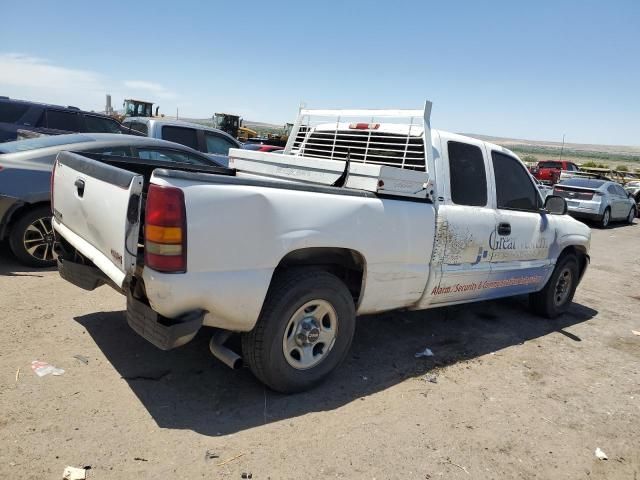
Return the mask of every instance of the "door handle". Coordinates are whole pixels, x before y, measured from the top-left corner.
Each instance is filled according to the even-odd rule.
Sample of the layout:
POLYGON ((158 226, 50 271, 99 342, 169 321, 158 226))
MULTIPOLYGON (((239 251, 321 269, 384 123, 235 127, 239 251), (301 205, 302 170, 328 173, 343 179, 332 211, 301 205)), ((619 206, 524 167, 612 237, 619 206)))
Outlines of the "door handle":
POLYGON ((498 234, 502 236, 507 236, 511 234, 511 226, 510 224, 505 222, 501 222, 498 226, 498 234))
POLYGON ((82 198, 84 193, 85 183, 82 179, 77 179, 74 183, 75 186, 77 190, 78 196, 82 198))

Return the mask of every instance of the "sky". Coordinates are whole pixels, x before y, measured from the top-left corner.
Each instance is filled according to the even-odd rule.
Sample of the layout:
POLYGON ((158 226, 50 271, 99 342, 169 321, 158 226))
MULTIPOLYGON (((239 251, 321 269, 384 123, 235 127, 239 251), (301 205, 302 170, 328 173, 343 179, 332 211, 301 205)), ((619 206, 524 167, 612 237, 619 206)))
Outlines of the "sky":
POLYGON ((4 1, 0 34, 0 95, 79 107, 91 110, 104 110, 106 92, 111 94, 117 108, 125 97, 141 98, 159 104, 161 113, 207 119, 215 112, 237 113, 249 120, 281 124, 295 119, 301 101, 309 108, 421 108, 427 98, 433 102, 432 127, 445 130, 524 139, 560 141, 565 133, 567 142, 640 146, 640 0, 518 1, 299 1, 244 2, 182 1, 91 2, 70 0, 61 2, 31 0, 27 10, 22 2, 4 1))

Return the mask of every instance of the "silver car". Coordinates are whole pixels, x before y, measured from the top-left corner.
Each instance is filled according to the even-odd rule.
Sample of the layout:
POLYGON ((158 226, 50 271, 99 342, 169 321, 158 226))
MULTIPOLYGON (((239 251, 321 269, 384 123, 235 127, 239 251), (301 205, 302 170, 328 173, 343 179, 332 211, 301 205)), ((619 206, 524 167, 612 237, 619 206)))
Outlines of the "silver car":
POLYGON ((181 144, 202 152, 224 166, 228 166, 228 152, 230 148, 241 148, 242 144, 224 131, 199 124, 164 118, 138 117, 131 117, 123 120, 123 126, 152 138, 167 140, 181 144))
POLYGON ((566 198, 569 214, 575 217, 596 221, 602 228, 606 228, 611 221, 624 220, 631 224, 636 216, 636 206, 635 202, 620 184, 611 181, 576 177, 561 181, 554 188, 553 194, 566 198))

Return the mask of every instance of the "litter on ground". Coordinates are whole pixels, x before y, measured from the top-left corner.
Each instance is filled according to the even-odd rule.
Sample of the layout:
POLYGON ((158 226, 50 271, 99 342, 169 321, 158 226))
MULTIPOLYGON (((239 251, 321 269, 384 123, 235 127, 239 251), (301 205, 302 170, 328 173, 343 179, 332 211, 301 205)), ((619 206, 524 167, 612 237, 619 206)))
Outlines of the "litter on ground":
POLYGON ((75 355, 72 357, 83 363, 88 366, 89 360, 87 357, 77 354, 79 355, 75 355))
POLYGON ((604 451, 602 451, 598 446, 595 451, 595 455, 598 459, 603 460, 608 460, 608 457, 604 451))
POLYGON ((64 468, 63 476, 63 480, 86 480, 86 468, 80 468, 68 466, 64 468))
POLYGON ((59 376, 65 373, 65 370, 54 366, 42 361, 34 360, 31 365, 33 372, 40 377, 42 377, 51 374, 55 376, 59 376))

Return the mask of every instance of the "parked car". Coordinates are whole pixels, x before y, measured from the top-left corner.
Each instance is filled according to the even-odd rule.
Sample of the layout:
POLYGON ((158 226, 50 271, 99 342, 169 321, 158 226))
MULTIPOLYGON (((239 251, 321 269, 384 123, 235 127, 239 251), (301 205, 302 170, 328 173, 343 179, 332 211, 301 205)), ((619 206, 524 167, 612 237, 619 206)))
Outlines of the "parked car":
POLYGON ((542 197, 543 201, 548 195, 553 194, 553 187, 550 186, 542 183, 534 177, 534 180, 542 197))
POLYGON ((115 134, 71 134, 67 135, 47 136, 0 144, 0 240, 8 239, 10 248, 18 260, 27 265, 41 267, 56 265, 53 250, 53 234, 51 226, 50 187, 51 171, 56 155, 63 150, 98 153, 112 156, 129 157, 173 164, 189 164, 211 166, 220 166, 214 160, 192 149, 175 143, 138 136, 115 134))
POLYGON ((284 147, 280 146, 270 145, 259 143, 244 143, 242 146, 243 149, 248 150, 258 151, 265 152, 275 152, 284 150, 284 147))
POLYGON ((590 228, 567 215, 565 199, 549 195, 544 203, 526 168, 515 154, 501 146, 429 128, 430 103, 425 110, 382 111, 379 117, 390 123, 367 123, 378 111, 302 111, 292 133, 294 141, 283 154, 231 149, 229 169, 224 176, 185 173, 178 167, 142 173, 123 163, 117 170, 117 181, 106 174, 115 170, 76 153, 61 152, 54 168, 53 224, 59 240, 59 275, 88 291, 108 282, 127 296, 127 321, 134 330, 159 348, 169 350, 191 340, 203 324, 218 328, 209 345, 214 356, 237 368, 240 356, 224 344, 231 333, 241 333, 242 356, 256 377, 276 391, 293 392, 309 389, 324 379, 347 355, 354 333, 356 316, 398 309, 416 310, 529 293, 533 310, 551 319, 567 311, 589 260, 590 228), (339 122, 357 115, 364 117, 363 123, 339 122), (148 187, 146 204, 139 204, 139 194, 148 187), (84 198, 77 194, 77 180, 82 179, 84 198), (412 120, 402 124, 394 116, 412 120))
POLYGON ((575 163, 566 161, 540 161, 537 165, 533 166, 530 170, 533 176, 541 182, 547 184, 553 185, 559 181, 563 171, 569 172, 575 172, 579 171, 579 167, 575 163))
POLYGON ((123 120, 123 126, 146 136, 176 142, 207 154, 223 165, 228 163, 227 155, 230 148, 241 148, 242 144, 234 138, 221 130, 198 124, 161 118, 137 117, 130 117, 123 120))
POLYGON ((108 116, 98 113, 83 111, 76 107, 68 106, 67 107, 12 99, 5 97, 0 97, 0 142, 16 141, 21 132, 27 132, 50 135, 65 134, 77 132, 106 133, 123 133, 124 129, 118 121, 108 116))
POLYGON ((602 228, 608 227, 611 221, 624 220, 631 224, 636 215, 637 209, 635 202, 620 184, 611 181, 586 178, 572 178, 563 181, 555 186, 552 194, 566 198, 569 212, 572 216, 598 222, 602 228))

